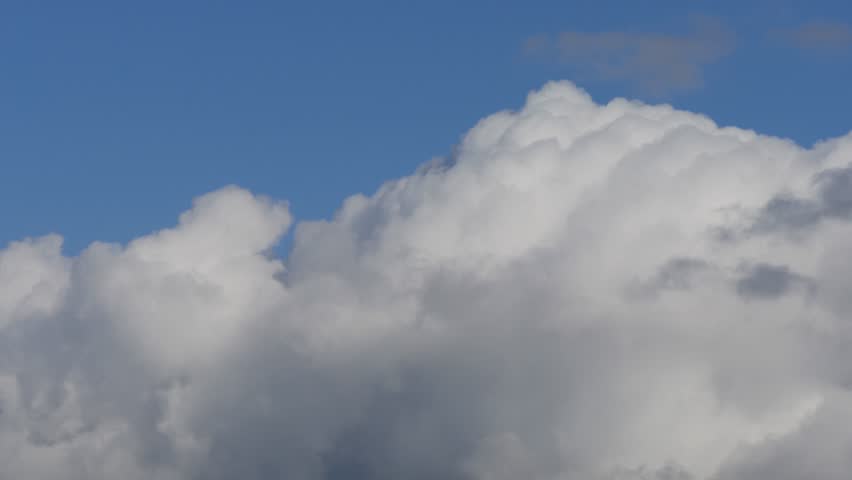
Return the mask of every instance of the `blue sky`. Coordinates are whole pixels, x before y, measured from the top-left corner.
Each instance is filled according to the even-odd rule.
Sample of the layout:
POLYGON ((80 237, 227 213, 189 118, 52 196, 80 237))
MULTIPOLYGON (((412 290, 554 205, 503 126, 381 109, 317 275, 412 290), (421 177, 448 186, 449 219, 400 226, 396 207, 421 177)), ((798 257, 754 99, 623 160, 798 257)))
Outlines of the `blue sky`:
MULTIPOLYGON (((850 2, 760 1, 745 2, 721 1, 351 2, 2 2, 0 15, 0 243, 56 231, 66 238, 66 250, 74 254, 93 240, 122 241, 171 224, 193 197, 230 183, 289 201, 297 220, 327 217, 351 193, 372 191, 385 180, 410 173, 420 163, 447 152, 477 120, 500 109, 519 107, 528 91, 556 78, 574 80, 601 102, 618 95, 671 103, 678 107, 707 114, 718 122, 789 138, 805 145, 850 131, 852 47, 844 29, 852 20, 850 2), (649 38, 679 40, 695 38, 695 17, 711 18, 732 43, 695 68, 701 80, 651 92, 637 79, 649 73, 631 67, 612 75, 602 75, 595 59, 568 55, 559 39, 565 31, 594 36, 590 42, 619 37, 631 42, 649 38), (530 52, 531 39, 545 39, 547 52, 530 52)), ((709 35, 699 47, 713 49, 718 36, 709 35)), ((595 55, 633 55, 629 52, 596 51, 595 55)))

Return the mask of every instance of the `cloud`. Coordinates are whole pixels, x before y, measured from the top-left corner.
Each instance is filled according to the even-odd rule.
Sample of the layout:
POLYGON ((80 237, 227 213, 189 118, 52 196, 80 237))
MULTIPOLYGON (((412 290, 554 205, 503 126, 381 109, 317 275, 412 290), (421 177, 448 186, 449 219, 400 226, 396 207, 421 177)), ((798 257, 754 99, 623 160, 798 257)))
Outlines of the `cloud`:
POLYGON ((754 215, 745 234, 759 234, 783 232, 792 235, 806 234, 813 231, 814 227, 822 222, 836 220, 847 221, 852 219, 852 165, 834 168, 827 168, 813 175, 804 195, 797 195, 790 191, 780 192, 767 201, 754 215))
POLYGON ((555 35, 536 35, 525 41, 524 50, 530 56, 547 58, 572 68, 577 74, 600 80, 633 82, 643 93, 655 96, 664 96, 693 90, 704 86, 704 69, 732 53, 737 39, 734 32, 716 18, 696 16, 691 19, 692 30, 687 34, 641 33, 625 31, 607 31, 599 32, 565 31, 555 35))
POLYGON ((809 280, 792 272, 786 266, 761 263, 756 265, 744 265, 740 269, 744 274, 737 280, 736 287, 737 292, 745 298, 772 299, 786 294, 796 286, 809 286, 809 280))
POLYGON ((373 194, 348 197, 332 219, 297 223, 291 252, 285 261, 271 253, 292 222, 285 203, 231 186, 199 197, 175 226, 123 244, 94 243, 76 257, 63 255, 59 235, 20 240, 0 251, 0 479, 292 479, 627 480, 840 479, 850 470, 848 426, 852 409, 851 329, 852 227, 846 204, 852 135, 807 148, 746 130, 719 127, 702 115, 619 99, 600 106, 570 83, 552 83, 531 94, 522 109, 489 115, 468 132, 448 163, 433 162, 409 176, 388 182, 373 194), (732 241, 719 241, 719 228, 746 232, 732 241), (773 228, 753 229, 771 216, 773 228), (779 198, 795 199, 792 206, 777 206, 779 198))
POLYGON ((797 48, 824 53, 838 53, 848 51, 852 46, 852 26, 846 23, 822 20, 815 20, 803 24, 795 28, 779 32, 775 35, 784 42, 797 48))

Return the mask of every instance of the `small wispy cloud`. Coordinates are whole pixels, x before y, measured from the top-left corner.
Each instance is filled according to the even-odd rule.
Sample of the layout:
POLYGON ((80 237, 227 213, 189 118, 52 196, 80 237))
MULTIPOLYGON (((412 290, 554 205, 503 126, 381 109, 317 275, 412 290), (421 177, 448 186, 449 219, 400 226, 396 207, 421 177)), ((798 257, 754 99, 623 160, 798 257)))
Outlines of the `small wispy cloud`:
POLYGON ((719 19, 703 16, 695 16, 690 19, 690 32, 683 34, 670 34, 650 32, 607 31, 599 32, 564 31, 554 35, 540 34, 527 39, 524 45, 524 52, 526 56, 543 58, 561 63, 574 69, 576 74, 600 80, 617 81, 627 81, 635 84, 643 93, 655 96, 664 96, 696 89, 704 85, 704 69, 733 52, 736 42, 736 34, 719 19))
POLYGON ((852 26, 846 23, 823 20, 814 20, 803 24, 798 27, 777 32, 776 37, 785 43, 801 49, 824 53, 838 53, 852 50, 852 26))

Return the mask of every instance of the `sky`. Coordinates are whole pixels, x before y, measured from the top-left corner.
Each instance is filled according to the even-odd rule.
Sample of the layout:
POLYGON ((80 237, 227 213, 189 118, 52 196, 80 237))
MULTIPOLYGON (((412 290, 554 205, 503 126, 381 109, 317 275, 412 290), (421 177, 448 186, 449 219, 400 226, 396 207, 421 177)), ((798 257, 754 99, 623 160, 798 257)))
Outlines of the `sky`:
POLYGON ((527 92, 557 78, 575 81, 601 102, 621 96, 671 104, 708 115, 722 125, 741 126, 807 144, 848 132, 852 99, 844 86, 852 71, 848 29, 823 42, 796 41, 791 33, 814 22, 850 22, 852 13, 847 1, 651 2, 564 1, 512 2, 161 2, 4 2, 0 9, 0 166, 0 245, 22 237, 62 232, 68 252, 77 252, 96 239, 123 242, 147 231, 169 225, 174 213, 188 207, 187 198, 232 183, 290 201, 296 218, 329 218, 346 195, 373 192, 387 179, 405 175, 433 157, 449 155, 464 131, 489 112, 520 107, 527 92), (719 51, 681 53, 695 59, 695 78, 651 85, 649 79, 684 74, 647 63, 604 73, 600 62, 621 62, 632 39, 613 50, 592 50, 584 57, 561 55, 557 38, 565 32, 633 35, 634 40, 658 35, 678 41, 695 38, 719 51), (702 17, 724 32, 701 37, 702 17))
POLYGON ((332 5, 146 3, 142 6, 3 3, 2 138, 0 278, 0 480, 269 480, 849 480, 852 462, 852 137, 848 116, 852 25, 842 4, 781 2, 646 3, 564 2, 532 8, 497 3, 332 5))

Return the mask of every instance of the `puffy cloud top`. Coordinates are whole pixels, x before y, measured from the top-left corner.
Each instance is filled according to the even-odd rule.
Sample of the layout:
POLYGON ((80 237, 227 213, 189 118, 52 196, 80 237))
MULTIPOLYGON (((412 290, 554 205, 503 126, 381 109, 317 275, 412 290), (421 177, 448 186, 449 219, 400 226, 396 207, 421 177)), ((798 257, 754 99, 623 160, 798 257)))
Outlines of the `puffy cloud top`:
POLYGON ((371 196, 350 196, 331 220, 299 223, 287 261, 270 254, 292 220, 285 204, 231 186, 200 197, 175 226, 121 245, 94 243, 77 257, 64 257, 58 235, 14 242, 0 253, 0 479, 262 479, 679 480, 846 479, 852 468, 852 394, 852 331, 850 327, 852 272, 852 134, 804 149, 788 141, 734 128, 721 128, 701 115, 619 99, 600 106, 572 84, 559 82, 531 94, 522 110, 500 112, 479 121, 449 158, 430 162, 408 177, 390 181, 371 196))

